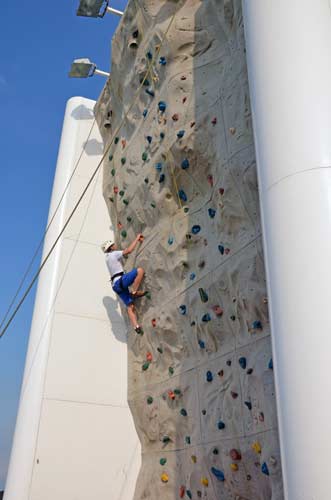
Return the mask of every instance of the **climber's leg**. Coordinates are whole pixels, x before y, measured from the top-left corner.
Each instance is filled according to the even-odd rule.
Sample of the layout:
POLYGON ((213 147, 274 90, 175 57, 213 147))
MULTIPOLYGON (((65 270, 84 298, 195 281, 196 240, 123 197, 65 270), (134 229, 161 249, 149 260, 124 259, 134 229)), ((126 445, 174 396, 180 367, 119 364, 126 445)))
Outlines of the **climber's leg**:
POLYGON ((131 292, 133 296, 139 296, 144 294, 144 292, 138 292, 139 287, 144 276, 144 269, 140 267, 138 267, 137 270, 137 275, 133 283, 132 288, 132 292, 131 292))
POLYGON ((138 326, 138 322, 137 317, 135 313, 135 308, 133 303, 129 305, 128 304, 127 310, 130 321, 134 328, 135 328, 138 326))

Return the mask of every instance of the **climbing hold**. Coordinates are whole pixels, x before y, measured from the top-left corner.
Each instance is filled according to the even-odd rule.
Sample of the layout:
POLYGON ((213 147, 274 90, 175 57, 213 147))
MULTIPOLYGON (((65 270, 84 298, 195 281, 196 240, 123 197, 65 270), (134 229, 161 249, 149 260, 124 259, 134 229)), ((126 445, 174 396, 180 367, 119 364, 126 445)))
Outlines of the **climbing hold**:
POLYGON ((150 206, 153 208, 156 208, 156 206, 155 202, 151 202, 150 206))
POLYGON ((183 138, 185 134, 185 130, 180 130, 177 134, 177 138, 179 139, 183 138))
POLYGON ((152 136, 147 136, 146 139, 149 144, 152 142, 152 136))
POLYGON ((268 467, 265 461, 261 466, 261 469, 262 473, 269 476, 269 472, 268 467))
POLYGON ((262 330, 263 326, 262 328, 262 322, 259 320, 257 320, 253 322, 252 327, 253 329, 257 329, 262 330))
POLYGON ((164 132, 160 132, 160 139, 163 140, 165 136, 165 133, 164 132))
POLYGON ((155 168, 157 171, 161 171, 162 169, 162 163, 160 162, 155 164, 155 168))
POLYGON ((172 114, 172 120, 174 121, 178 121, 179 117, 179 116, 176 112, 173 116, 172 114))
POLYGON ((151 89, 145 89, 145 92, 152 97, 156 96, 155 95, 155 92, 151 89))
POLYGON ((260 422, 264 422, 264 414, 265 413, 261 412, 259 413, 259 417, 258 417, 260 422))
POLYGON ((198 340, 198 343, 201 349, 205 349, 205 342, 202 340, 198 340))
POLYGON ((248 409, 249 410, 253 409, 252 408, 252 403, 249 401, 245 401, 244 403, 248 409))
POLYGON ((114 143, 117 144, 118 144, 119 140, 119 137, 115 137, 114 139, 114 143))
POLYGON ((122 147, 122 149, 124 149, 126 145, 126 139, 122 139, 121 141, 122 147))
POLYGON ((207 313, 203 315, 201 319, 202 319, 202 322, 207 322, 211 321, 211 317, 209 313, 207 313))
POLYGON ((122 165, 124 165, 126 162, 126 158, 124 157, 122 157, 121 160, 122 165))
POLYGON ((251 368, 247 369, 247 372, 245 372, 249 375, 253 373, 253 370, 254 369, 251 368))
POLYGON ((145 371, 149 368, 150 364, 149 360, 148 362, 147 360, 142 366, 142 370, 145 371))
POLYGON ((181 164, 181 168, 185 170, 185 169, 189 168, 189 160, 185 158, 182 162, 181 164))
POLYGON ((225 248, 225 253, 227 256, 230 252, 230 249, 229 248, 225 248))
POLYGON ((169 390, 167 394, 168 394, 169 399, 174 400, 175 400, 175 395, 174 391, 170 390, 169 390))
POLYGON ((191 498, 192 500, 192 494, 190 490, 186 490, 186 494, 190 500, 191 498))
POLYGON ((225 250, 223 245, 218 245, 218 249, 222 255, 224 254, 224 250, 225 250))
POLYGON ((122 190, 118 192, 120 193, 119 194, 121 197, 124 196, 125 192, 126 191, 122 190))
POLYGON ((159 462, 161 466, 163 466, 167 463, 167 459, 165 458, 161 458, 159 462))
POLYGON ((201 301, 204 303, 206 303, 208 300, 208 295, 204 289, 203 288, 199 288, 199 292, 201 301))
POLYGON ((159 64, 164 66, 165 65, 167 64, 166 59, 166 58, 162 56, 161 58, 160 56, 159 63, 159 64))
POLYGON ((221 377, 225 376, 224 375, 224 370, 222 369, 218 372, 218 376, 221 377))
POLYGON ((194 127, 196 122, 194 121, 193 121, 190 123, 190 127, 193 128, 194 127))
POLYGON ((236 463, 232 463, 231 462, 230 467, 232 471, 238 471, 239 468, 237 464, 236 463))
POLYGON ((184 408, 180 410, 180 414, 185 417, 187 416, 187 412, 184 408))
POLYGON ((182 498, 184 497, 186 490, 185 486, 181 485, 183 486, 180 486, 179 493, 179 497, 182 498))
POLYGON ((271 456, 269 460, 270 465, 271 465, 275 466, 277 463, 277 459, 275 457, 271 456))
POLYGON ((272 357, 269 362, 268 367, 270 370, 273 370, 273 362, 272 357))
POLYGON ((182 101, 183 105, 187 100, 187 97, 183 97, 182 101))
POLYGON ((142 160, 145 161, 148 159, 148 155, 147 152, 143 152, 142 155, 142 160))
POLYGON ((206 487, 208 487, 209 483, 208 479, 206 477, 202 477, 201 480, 201 484, 206 487))
POLYGON ((167 483, 169 480, 169 476, 165 473, 164 472, 161 476, 161 480, 163 483, 167 483))
POLYGON ((227 366, 231 366, 232 362, 231 360, 227 360, 226 362, 227 366))
POLYGON ((159 178, 159 183, 163 183, 165 179, 165 175, 166 174, 162 173, 159 178))
POLYGON ((207 180, 211 187, 213 187, 213 176, 209 174, 207 177, 207 180))
POLYGON ((109 197, 109 200, 113 203, 114 202, 114 198, 113 197, 109 197))
POLYGON ((186 76, 184 75, 182 75, 181 78, 181 80, 186 80, 186 76))
POLYGON ((111 175, 114 176, 116 171, 115 171, 114 167, 111 171, 111 175))
POLYGON ((260 454, 262 450, 260 443, 256 441, 252 444, 252 448, 256 453, 260 454))
POLYGON ((217 119, 218 118, 214 117, 211 122, 214 126, 215 125, 217 124, 217 119))
POLYGON ((180 199, 185 202, 187 201, 187 197, 186 194, 183 190, 179 190, 178 193, 180 199))
POLYGON ((169 367, 168 371, 169 373, 169 375, 173 375, 174 373, 174 368, 173 367, 169 367))
POLYGON ((144 109, 143 112, 143 116, 145 119, 148 113, 148 110, 146 109, 144 109))
POLYGON ((146 360, 149 362, 152 362, 152 354, 151 352, 147 352, 146 356, 146 360))
POLYGON ((181 394, 181 390, 178 388, 174 389, 174 391, 175 395, 180 396, 181 394))
POLYGON ((161 354, 163 354, 163 350, 162 347, 158 346, 160 347, 157 347, 157 351, 161 354))
POLYGON ((236 461, 240 461, 242 457, 240 452, 239 451, 235 449, 231 449, 230 452, 230 456, 232 460, 236 461))
POLYGON ((149 183, 149 179, 146 177, 145 179, 144 177, 144 181, 147 185, 149 183))
POLYGON ((223 189, 225 188, 219 188, 219 191, 220 195, 223 195, 225 190, 223 189))
POLYGON ((189 444, 187 445, 191 444, 191 440, 190 436, 186 436, 185 439, 186 444, 189 444))
POLYGON ((238 393, 234 391, 231 391, 231 395, 233 399, 237 399, 238 397, 238 393))
POLYGON ((160 101, 158 104, 158 107, 159 111, 163 113, 164 112, 165 112, 167 106, 165 102, 164 101, 160 101))
POLYGON ((147 399, 147 404, 149 405, 153 403, 153 397, 152 396, 148 396, 147 399))
POLYGON ((208 212, 210 218, 214 218, 216 214, 216 210, 211 208, 210 209, 209 207, 208 212))
POLYGON ((211 371, 207 371, 206 374, 206 381, 208 382, 212 382, 213 380, 213 375, 211 371))
POLYGON ((240 366, 241 366, 242 369, 246 369, 247 361, 245 357, 240 357, 238 361, 240 366))
POLYGON ((218 455, 219 453, 219 452, 218 448, 215 447, 212 452, 213 452, 214 455, 218 455))
POLYGON ((168 239, 168 244, 171 245, 173 244, 174 240, 174 239, 171 235, 168 239))
POLYGON ((194 225, 191 230, 194 235, 198 234, 201 230, 201 226, 197 225, 194 225))
POLYGON ((215 468, 216 467, 212 467, 211 470, 212 474, 220 481, 225 481, 225 477, 224 473, 220 470, 215 468))
POLYGON ((205 416, 207 412, 206 411, 204 408, 202 411, 202 414, 205 416))
POLYGON ((195 273, 191 273, 190 276, 190 280, 192 281, 196 278, 196 274, 195 273))
POLYGON ((198 498, 201 498, 202 496, 202 492, 199 490, 197 490, 197 494, 198 498))
POLYGON ((219 305, 216 305, 212 307, 213 311, 214 311, 215 315, 219 317, 222 316, 224 311, 223 310, 219 305))
POLYGON ((123 225, 122 226, 121 222, 118 222, 117 227, 118 229, 122 229, 123 225))
POLYGON ((252 478, 250 474, 247 474, 246 478, 248 482, 249 481, 252 479, 252 478))
POLYGON ((152 60, 153 56, 152 52, 150 51, 149 50, 146 54, 147 59, 152 60))
POLYGON ((124 238, 128 237, 127 236, 127 231, 126 230, 122 230, 121 232, 121 236, 124 238))
POLYGON ((128 205, 129 203, 130 202, 126 199, 124 199, 122 200, 125 205, 128 205))
POLYGON ((219 430, 223 430, 225 428, 225 424, 224 422, 220 420, 217 425, 219 430))
POLYGON ((165 445, 166 444, 170 442, 171 440, 169 436, 165 435, 164 437, 163 435, 162 441, 165 445))
POLYGON ((128 223, 132 222, 132 218, 133 217, 129 216, 126 218, 127 222, 130 222, 128 223))
POLYGON ((235 315, 231 315, 230 318, 232 321, 235 321, 236 319, 235 315))
POLYGON ((113 156, 111 153, 109 156, 109 161, 112 161, 113 160, 113 156))
POLYGON ((179 308, 181 314, 184 315, 185 315, 187 310, 186 305, 180 305, 179 308))
POLYGON ((233 136, 236 132, 236 129, 234 127, 230 127, 229 131, 233 136))

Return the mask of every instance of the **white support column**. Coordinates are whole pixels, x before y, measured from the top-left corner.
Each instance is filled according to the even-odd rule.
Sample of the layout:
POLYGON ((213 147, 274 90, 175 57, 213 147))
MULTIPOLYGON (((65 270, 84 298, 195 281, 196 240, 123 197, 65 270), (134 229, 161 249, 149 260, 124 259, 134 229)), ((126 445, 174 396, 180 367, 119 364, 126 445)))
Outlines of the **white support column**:
POLYGON ((331 58, 331 9, 329 0, 244 0, 244 17, 247 47, 248 66, 264 236, 265 256, 268 280, 279 425, 286 500, 325 500, 330 497, 331 477, 327 470, 331 444, 331 313, 331 58))

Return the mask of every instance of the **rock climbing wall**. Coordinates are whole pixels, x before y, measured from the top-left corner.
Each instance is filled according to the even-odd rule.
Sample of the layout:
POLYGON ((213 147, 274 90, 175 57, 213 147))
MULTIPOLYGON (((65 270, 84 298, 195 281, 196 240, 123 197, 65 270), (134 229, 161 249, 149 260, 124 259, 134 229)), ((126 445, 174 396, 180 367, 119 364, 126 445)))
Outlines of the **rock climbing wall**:
POLYGON ((96 115, 108 153, 104 166, 104 194, 112 220, 117 229, 117 242, 123 249, 141 231, 146 238, 125 264, 126 270, 137 264, 146 270, 145 287, 150 293, 137 303, 137 312, 145 333, 138 335, 128 327, 129 383, 128 398, 142 446, 142 464, 134 500, 170 500, 181 498, 220 500, 282 500, 283 493, 277 426, 270 335, 253 139, 245 54, 244 30, 240 0, 130 0, 112 44, 112 74, 97 104, 96 115))

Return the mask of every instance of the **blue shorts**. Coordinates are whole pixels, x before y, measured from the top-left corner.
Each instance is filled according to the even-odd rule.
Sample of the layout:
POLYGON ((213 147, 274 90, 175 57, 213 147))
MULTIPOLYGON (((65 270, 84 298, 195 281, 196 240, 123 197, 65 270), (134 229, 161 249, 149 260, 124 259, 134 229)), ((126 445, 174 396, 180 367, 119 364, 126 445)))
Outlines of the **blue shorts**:
POLYGON ((134 299, 131 295, 129 288, 132 284, 137 276, 137 269, 133 268, 130 272, 124 274, 123 276, 116 280, 112 287, 113 289, 125 304, 127 306, 131 305, 134 301, 134 299))

